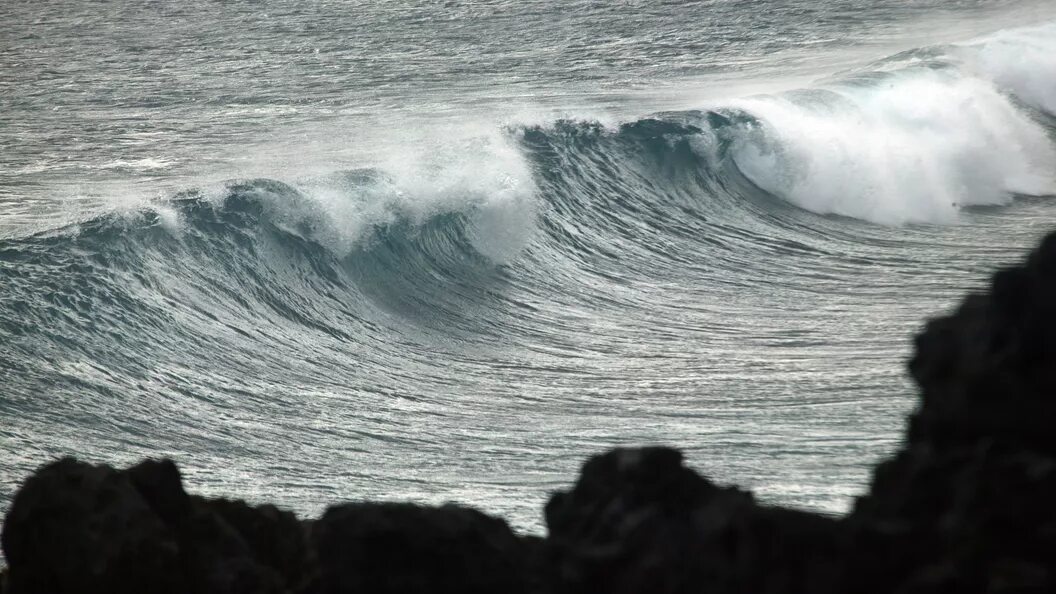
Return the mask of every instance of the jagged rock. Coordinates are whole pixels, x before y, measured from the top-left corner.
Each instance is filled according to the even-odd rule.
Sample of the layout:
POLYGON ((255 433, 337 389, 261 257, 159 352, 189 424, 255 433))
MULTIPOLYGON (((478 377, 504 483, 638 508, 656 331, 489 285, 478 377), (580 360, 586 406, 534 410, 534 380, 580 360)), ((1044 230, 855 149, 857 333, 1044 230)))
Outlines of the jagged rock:
POLYGON ((673 449, 655 448, 619 449, 590 459, 583 467, 579 481, 570 492, 555 494, 545 510, 559 592, 574 593, 726 593, 829 592, 838 574, 838 522, 815 514, 757 506, 750 494, 733 488, 720 488, 683 466, 681 453, 673 449))
POLYGON ((19 489, 5 522, 2 544, 10 566, 9 594, 184 592, 223 593, 282 592, 287 586, 286 580, 298 578, 305 550, 303 534, 293 518, 271 508, 255 509, 237 502, 212 502, 185 494, 176 466, 170 461, 148 461, 126 471, 90 465, 67 458, 41 468, 19 489), (275 567, 266 553, 278 549, 290 555, 275 567))
POLYGON ((92 466, 67 458, 42 468, 28 479, 16 495, 5 521, 2 542, 10 569, 9 588, 13 594, 82 592, 91 593, 177 592, 185 588, 179 569, 179 548, 174 537, 134 487, 126 474, 101 466, 92 466))
POLYGON ((994 275, 990 293, 969 295, 953 315, 932 320, 916 340, 916 352, 910 363, 910 371, 922 390, 920 409, 912 420, 908 437, 911 444, 926 441, 935 445, 966 445, 983 438, 1013 442, 1056 454, 1056 436, 1051 429, 1056 418, 1056 237, 1055 233, 1048 236, 1022 266, 1005 268, 994 275))
POLYGON ((847 522, 853 535, 848 548, 853 552, 846 570, 847 591, 937 593, 1056 592, 1056 433, 1052 432, 1056 422, 1056 234, 1048 236, 1022 267, 1007 268, 994 275, 990 293, 969 295, 953 315, 931 321, 916 341, 917 349, 909 368, 922 389, 921 407, 911 418, 906 448, 876 469, 871 492, 860 500, 847 522))
POLYGON ((207 500, 197 499, 218 515, 242 537, 258 562, 276 571, 285 585, 292 589, 300 587, 308 581, 314 570, 314 556, 308 542, 304 524, 290 512, 280 510, 272 505, 251 506, 240 500, 214 499, 207 500))
POLYGON ((1056 592, 1056 516, 1051 509, 1056 497, 1056 460, 1038 453, 984 441, 975 446, 943 451, 925 446, 916 446, 878 467, 871 495, 860 500, 854 514, 847 521, 852 531, 846 590, 861 593, 920 592, 995 593, 1056 592))
POLYGON ((350 594, 364 592, 375 594, 409 594, 445 592, 457 592, 462 594, 525 593, 529 591, 528 571, 532 549, 531 545, 517 538, 504 521, 471 509, 454 505, 430 508, 400 503, 357 503, 331 507, 313 527, 312 538, 319 557, 320 575, 317 584, 309 591, 320 594, 350 594))

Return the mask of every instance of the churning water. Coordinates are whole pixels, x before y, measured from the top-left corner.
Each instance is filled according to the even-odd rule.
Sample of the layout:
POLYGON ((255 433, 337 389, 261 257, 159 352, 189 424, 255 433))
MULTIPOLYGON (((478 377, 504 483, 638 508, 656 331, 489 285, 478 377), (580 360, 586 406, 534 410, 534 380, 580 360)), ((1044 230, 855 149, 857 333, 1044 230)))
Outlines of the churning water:
POLYGON ((344 499, 455 500, 503 515, 522 530, 539 531, 547 491, 569 484, 584 457, 615 445, 661 443, 683 448, 695 467, 716 480, 750 486, 765 501, 838 513, 864 488, 871 465, 894 448, 915 394, 901 366, 923 319, 948 309, 997 265, 1017 259, 1056 219, 1056 4, 983 0, 425 1, 298 0, 161 3, 119 0, 112 2, 4 2, 0 10, 0 345, 0 512, 21 480, 38 465, 63 454, 120 465, 145 456, 174 456, 195 492, 271 501, 309 515, 344 499))

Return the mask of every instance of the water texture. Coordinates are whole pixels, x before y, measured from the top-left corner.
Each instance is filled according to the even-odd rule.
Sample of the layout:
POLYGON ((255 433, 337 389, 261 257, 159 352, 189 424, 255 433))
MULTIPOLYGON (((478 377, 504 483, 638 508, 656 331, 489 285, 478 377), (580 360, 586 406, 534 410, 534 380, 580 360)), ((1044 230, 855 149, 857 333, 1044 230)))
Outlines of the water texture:
POLYGON ((619 444, 666 444, 681 447, 704 474, 754 489, 764 501, 839 513, 863 490, 870 466, 893 449, 914 394, 901 366, 921 321, 950 307, 997 265, 1016 260, 1056 219, 1056 7, 1048 3, 963 1, 445 2, 122 2, 4 3, 0 64, 0 512, 31 469, 61 454, 120 465, 147 456, 174 456, 196 492, 273 501, 310 515, 336 500, 389 499, 473 504, 537 533, 546 492, 568 484, 585 456, 619 444))

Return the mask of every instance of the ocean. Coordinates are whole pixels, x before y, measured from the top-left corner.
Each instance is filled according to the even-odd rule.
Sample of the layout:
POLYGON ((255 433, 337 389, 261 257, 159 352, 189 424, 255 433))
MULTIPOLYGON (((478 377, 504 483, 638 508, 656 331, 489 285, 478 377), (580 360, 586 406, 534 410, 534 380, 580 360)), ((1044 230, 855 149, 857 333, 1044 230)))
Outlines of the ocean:
POLYGON ((522 532, 542 533, 542 505, 551 491, 570 485, 585 457, 615 446, 661 444, 681 448, 694 468, 718 482, 749 487, 764 502, 839 514, 866 488, 872 465, 894 450, 917 394, 903 367, 922 322, 953 307, 965 292, 979 289, 994 267, 1018 260, 1056 221, 1056 8, 1049 0, 363 1, 359 0, 8 2, 0 5, 0 318, 0 514, 31 470, 61 455, 123 466, 144 457, 173 457, 192 493, 270 502, 309 516, 342 500, 456 501, 500 515, 522 532))

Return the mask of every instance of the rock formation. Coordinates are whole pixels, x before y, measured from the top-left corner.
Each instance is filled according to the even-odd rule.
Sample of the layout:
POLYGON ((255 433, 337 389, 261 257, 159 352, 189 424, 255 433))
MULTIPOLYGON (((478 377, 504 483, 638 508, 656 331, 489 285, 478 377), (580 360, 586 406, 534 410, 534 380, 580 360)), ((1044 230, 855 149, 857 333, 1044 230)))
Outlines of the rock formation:
POLYGON ((1056 233, 1047 237, 1023 266, 1005 269, 994 275, 989 294, 969 295, 953 315, 931 321, 917 340, 910 371, 922 390, 919 410, 910 418, 905 448, 875 470, 871 492, 861 499, 846 521, 852 533, 847 571, 846 592, 1056 592, 1056 445, 1056 233))

